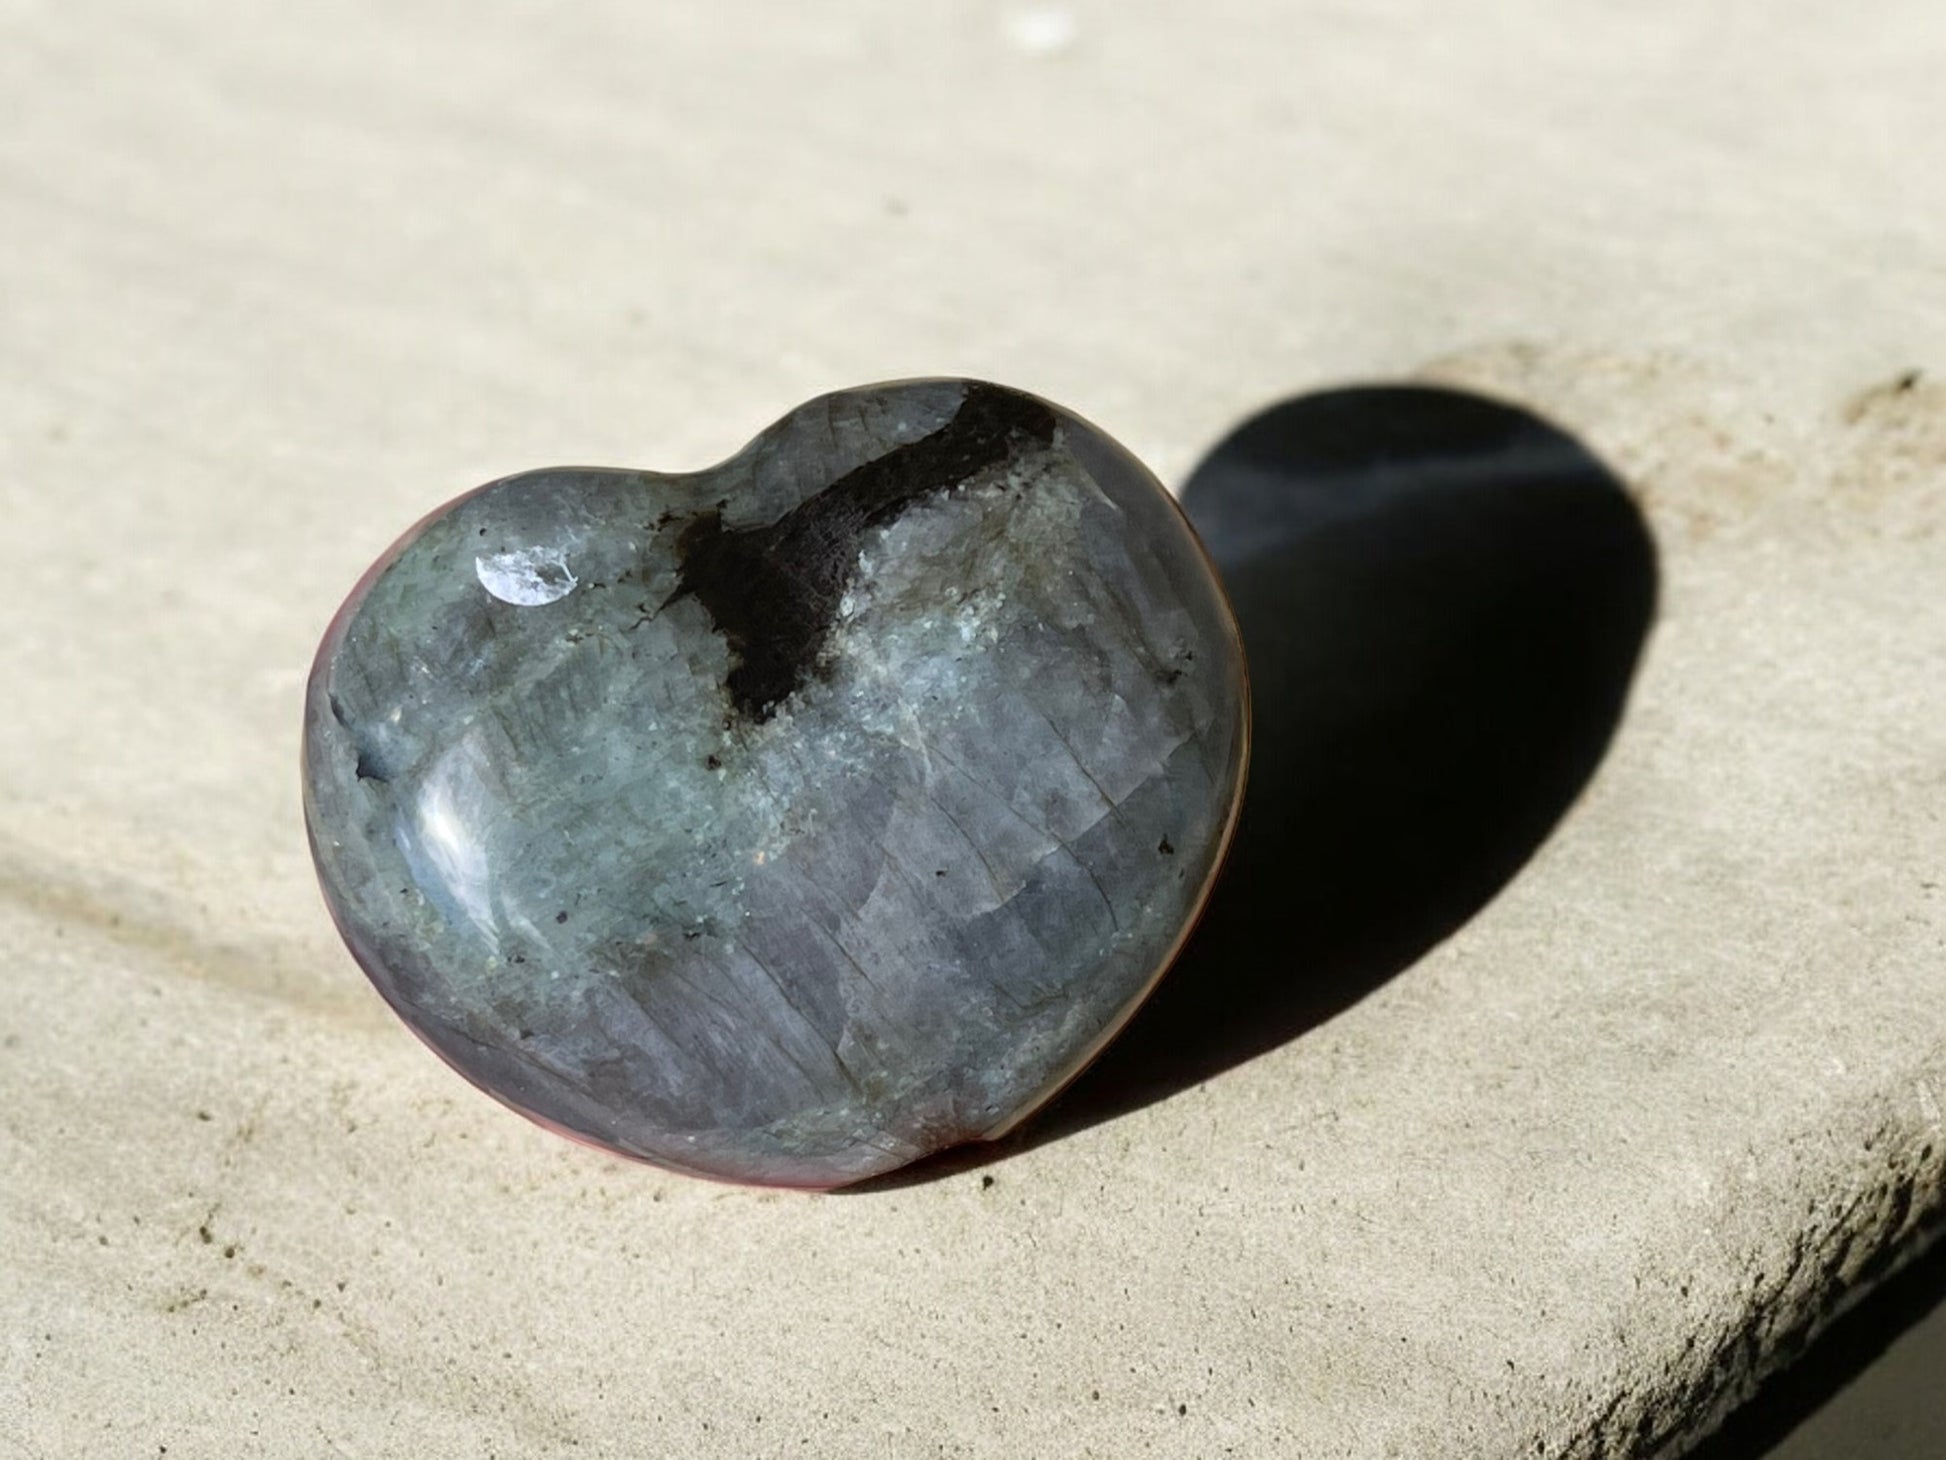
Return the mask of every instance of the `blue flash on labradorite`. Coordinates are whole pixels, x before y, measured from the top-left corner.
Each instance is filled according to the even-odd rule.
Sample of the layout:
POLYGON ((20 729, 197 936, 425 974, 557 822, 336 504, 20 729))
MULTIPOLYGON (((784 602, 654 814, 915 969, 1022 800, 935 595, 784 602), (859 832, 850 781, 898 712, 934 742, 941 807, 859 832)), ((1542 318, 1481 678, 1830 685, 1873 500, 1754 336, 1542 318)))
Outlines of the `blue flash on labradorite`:
POLYGON ((839 392, 802 405, 721 466, 686 474, 576 468, 529 472, 480 487, 419 524, 358 585, 325 636, 309 686, 304 753, 308 828, 326 898, 351 950, 384 996, 420 1036, 472 1081, 543 1124, 676 1170, 762 1184, 834 1187, 1006 1128, 1041 1104, 1111 1036, 1166 968, 1215 877, 1242 792, 1248 716, 1237 631, 1198 543, 1168 495, 1133 457, 1082 420, 1033 396, 971 381, 922 381, 839 392))

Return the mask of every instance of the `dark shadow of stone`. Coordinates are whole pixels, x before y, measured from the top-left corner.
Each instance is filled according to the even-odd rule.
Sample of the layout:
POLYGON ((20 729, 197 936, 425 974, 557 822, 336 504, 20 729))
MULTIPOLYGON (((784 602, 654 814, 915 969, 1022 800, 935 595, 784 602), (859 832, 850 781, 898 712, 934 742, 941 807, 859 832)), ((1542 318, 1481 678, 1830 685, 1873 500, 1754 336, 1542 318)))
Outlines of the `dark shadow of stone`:
POLYGON ((1189 949, 1121 1037, 1055 1104, 1009 1141, 949 1153, 869 1185, 874 1189, 936 1178, 1093 1125, 1166 1097, 1289 1041, 1360 999, 1449 935, 1497 893, 1536 850, 1596 769, 1618 720, 1657 599, 1656 553, 1646 525, 1616 476, 1575 439, 1522 409, 1458 391, 1412 386, 1343 389, 1295 398, 1251 418, 1214 449, 1184 487, 1183 502, 1219 566, 1240 620, 1251 667, 1256 737, 1247 802, 1228 870, 1189 949))

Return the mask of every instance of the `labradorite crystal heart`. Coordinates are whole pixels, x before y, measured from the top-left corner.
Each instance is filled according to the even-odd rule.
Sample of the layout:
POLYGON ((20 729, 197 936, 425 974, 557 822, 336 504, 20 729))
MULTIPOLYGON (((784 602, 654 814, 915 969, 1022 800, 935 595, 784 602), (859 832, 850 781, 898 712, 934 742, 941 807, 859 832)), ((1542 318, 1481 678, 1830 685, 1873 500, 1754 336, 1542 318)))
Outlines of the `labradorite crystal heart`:
POLYGON ((304 753, 308 828, 326 898, 354 956, 405 1021, 464 1075, 525 1114, 603 1147, 687 1172, 765 1184, 834 1187, 1010 1126, 1046 1099, 1106 1042, 1166 968, 1215 877, 1243 787, 1247 710, 1237 630, 1198 543, 1172 501, 1135 458, 1082 420, 1030 395, 967 381, 923 381, 838 392, 799 407, 724 464, 690 475, 581 468, 524 472, 464 495, 411 530, 358 585, 325 636, 309 686, 304 753))

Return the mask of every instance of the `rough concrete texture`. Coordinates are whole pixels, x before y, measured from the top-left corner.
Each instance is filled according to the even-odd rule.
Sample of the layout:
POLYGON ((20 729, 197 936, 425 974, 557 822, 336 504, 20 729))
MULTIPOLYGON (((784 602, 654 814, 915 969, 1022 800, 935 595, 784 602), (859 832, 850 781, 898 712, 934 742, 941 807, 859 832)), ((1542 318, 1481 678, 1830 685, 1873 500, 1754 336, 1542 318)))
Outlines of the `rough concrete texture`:
POLYGON ((99 5, 23 2, 1 21, 0 479, 12 545, 0 742, 0 1253, 0 1435, 22 1455, 422 1454, 1599 1456, 1672 1453, 1939 1217, 1946 1142, 1945 536, 1946 314, 1943 21, 1937 4, 1429 4, 938 6, 99 5), (866 1196, 751 1195, 633 1168, 551 1138, 474 1094, 399 1028, 338 948, 310 881, 297 804, 297 711, 308 654, 341 589, 413 513, 482 479, 558 460, 705 465, 794 402, 842 383, 941 371, 1007 381, 1075 406, 1177 481, 1243 412, 1334 380, 1423 376, 1510 396, 1576 431, 1632 484, 1661 549, 1661 611, 1612 750, 1578 804, 1506 889, 1456 934, 1334 1019, 1193 1089, 978 1170, 866 1196))

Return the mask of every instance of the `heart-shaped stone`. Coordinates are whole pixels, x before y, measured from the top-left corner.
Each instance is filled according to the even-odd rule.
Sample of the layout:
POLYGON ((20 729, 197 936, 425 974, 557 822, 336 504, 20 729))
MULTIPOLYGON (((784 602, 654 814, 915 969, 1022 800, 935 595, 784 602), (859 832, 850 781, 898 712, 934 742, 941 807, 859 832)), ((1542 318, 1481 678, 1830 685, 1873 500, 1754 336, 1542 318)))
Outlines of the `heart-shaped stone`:
POLYGON ((523 472, 463 496, 414 527, 359 583, 326 634, 309 685, 304 753, 307 825, 326 898, 353 954, 407 1024, 465 1076, 529 1117, 599 1146, 685 1172, 763 1184, 827 1188, 881 1173, 950 1144, 1004 1131, 1046 1100, 1105 1044, 1168 967, 1215 879, 1242 797, 1248 700, 1237 630, 1205 555, 1172 499, 1130 453, 1078 418, 1036 397, 982 383, 938 379, 841 391, 799 407, 722 465, 688 475, 580 468, 523 472))

